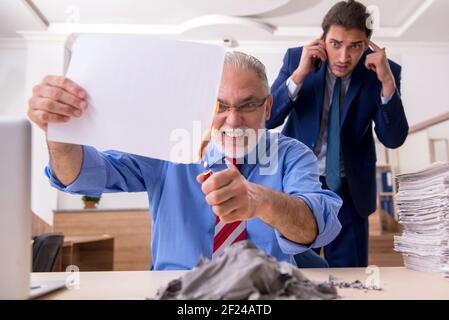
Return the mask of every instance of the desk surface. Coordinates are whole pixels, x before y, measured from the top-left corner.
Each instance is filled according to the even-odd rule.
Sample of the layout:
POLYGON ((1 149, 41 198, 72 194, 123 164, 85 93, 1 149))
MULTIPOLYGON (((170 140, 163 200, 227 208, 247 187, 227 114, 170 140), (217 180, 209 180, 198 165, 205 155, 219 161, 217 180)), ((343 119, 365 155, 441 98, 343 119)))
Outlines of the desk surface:
MULTIPOLYGON (((142 299, 154 297, 158 288, 172 280, 183 275, 186 271, 123 271, 121 272, 80 272, 79 277, 79 289, 65 289, 46 295, 42 299, 142 299)), ((449 299, 449 280, 434 274, 419 272, 400 267, 380 267, 379 272, 382 291, 368 291, 353 289, 338 289, 339 296, 343 299, 449 299)), ((368 276, 365 272, 365 268, 343 268, 339 269, 303 269, 303 273, 311 280, 319 282, 327 281, 330 274, 343 280, 350 281, 360 280, 364 283, 368 276)), ((65 277, 66 273, 32 273, 31 280, 41 280, 60 279, 65 277)))

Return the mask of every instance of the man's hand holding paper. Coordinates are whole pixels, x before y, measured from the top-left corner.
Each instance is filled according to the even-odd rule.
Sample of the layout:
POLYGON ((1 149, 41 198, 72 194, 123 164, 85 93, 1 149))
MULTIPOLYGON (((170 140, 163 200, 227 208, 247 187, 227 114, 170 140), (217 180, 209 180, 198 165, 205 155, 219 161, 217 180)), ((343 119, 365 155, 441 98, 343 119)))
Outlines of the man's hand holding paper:
POLYGON ((86 92, 79 86, 71 80, 63 76, 46 76, 39 85, 34 86, 33 91, 33 95, 29 100, 28 116, 42 129, 46 132, 50 123, 63 123, 67 122, 73 117, 79 118, 86 110, 88 106, 86 98, 86 92))

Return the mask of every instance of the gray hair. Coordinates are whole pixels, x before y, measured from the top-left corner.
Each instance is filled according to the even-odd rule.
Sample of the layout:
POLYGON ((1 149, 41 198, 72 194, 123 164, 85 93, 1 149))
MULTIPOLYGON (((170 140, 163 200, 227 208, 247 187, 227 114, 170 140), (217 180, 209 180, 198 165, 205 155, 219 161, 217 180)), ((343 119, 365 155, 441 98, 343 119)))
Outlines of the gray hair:
POLYGON ((229 52, 226 52, 224 63, 224 67, 232 67, 238 69, 253 70, 264 86, 268 93, 270 92, 270 88, 268 82, 266 74, 266 69, 263 63, 256 58, 248 54, 238 51, 233 51, 229 52))

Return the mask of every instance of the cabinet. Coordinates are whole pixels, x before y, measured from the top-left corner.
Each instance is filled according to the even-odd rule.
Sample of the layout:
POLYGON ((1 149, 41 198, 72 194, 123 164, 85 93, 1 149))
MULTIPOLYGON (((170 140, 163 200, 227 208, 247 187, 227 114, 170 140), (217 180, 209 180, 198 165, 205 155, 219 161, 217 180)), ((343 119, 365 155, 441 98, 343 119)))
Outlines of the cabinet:
POLYGON ((55 212, 54 219, 54 230, 62 232, 68 237, 82 238, 86 239, 97 235, 106 234, 113 238, 113 271, 140 270, 148 270, 151 264, 151 250, 150 246, 151 240, 151 227, 150 214, 148 209, 123 209, 113 210, 93 209, 91 210, 60 210, 55 212))
POLYGON ((68 267, 73 265, 78 267, 80 271, 113 271, 114 238, 105 234, 100 235, 80 236, 65 236, 62 251, 56 265, 55 271, 65 271, 68 267))

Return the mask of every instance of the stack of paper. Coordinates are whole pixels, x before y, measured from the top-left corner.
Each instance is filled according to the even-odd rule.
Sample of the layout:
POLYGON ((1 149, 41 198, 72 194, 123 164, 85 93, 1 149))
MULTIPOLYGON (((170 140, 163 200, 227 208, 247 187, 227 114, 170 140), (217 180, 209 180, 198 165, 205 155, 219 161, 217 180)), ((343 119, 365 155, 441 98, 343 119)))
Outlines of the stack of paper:
POLYGON ((405 266, 412 269, 439 273, 449 278, 449 164, 437 163, 422 171, 408 174, 398 175, 399 190, 395 198, 399 222, 403 225, 404 229, 402 236, 396 236, 394 242, 395 250, 403 253, 405 266))

